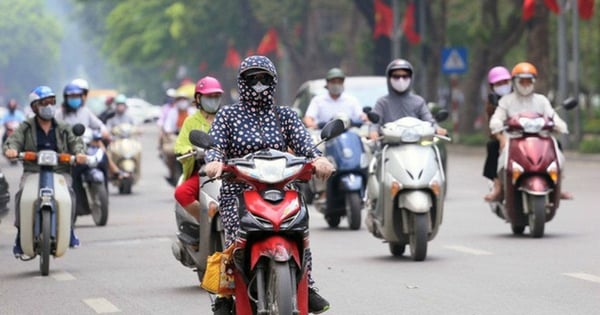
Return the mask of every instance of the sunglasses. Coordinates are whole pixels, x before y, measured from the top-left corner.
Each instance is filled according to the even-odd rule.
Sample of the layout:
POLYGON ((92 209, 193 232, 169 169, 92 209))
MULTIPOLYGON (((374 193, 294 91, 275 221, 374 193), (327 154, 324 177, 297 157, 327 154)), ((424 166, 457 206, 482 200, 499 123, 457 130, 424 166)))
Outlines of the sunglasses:
POLYGON ((407 74, 403 74, 401 75, 391 75, 391 78, 396 79, 396 80, 401 78, 403 79, 407 79, 411 78, 411 75, 407 74))
POLYGON ((265 85, 272 85, 274 80, 272 76, 268 74, 264 73, 258 73, 260 74, 249 75, 245 76, 244 79, 249 86, 253 86, 260 82, 265 85))

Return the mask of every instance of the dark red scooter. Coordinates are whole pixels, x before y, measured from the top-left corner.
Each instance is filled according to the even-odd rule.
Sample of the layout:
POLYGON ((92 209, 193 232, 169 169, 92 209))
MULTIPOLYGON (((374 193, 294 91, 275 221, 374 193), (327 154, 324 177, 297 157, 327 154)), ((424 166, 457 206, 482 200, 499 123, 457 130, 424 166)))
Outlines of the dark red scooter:
MULTIPOLYGON (((299 191, 289 186, 296 182, 305 182, 311 179, 314 170, 312 162, 308 158, 295 156, 289 153, 271 149, 265 149, 247 155, 241 158, 229 159, 223 167, 222 180, 244 183, 252 187, 238 196, 238 212, 240 224, 233 254, 235 287, 235 302, 233 314, 242 315, 265 314, 292 314, 303 315, 308 314, 308 283, 305 253, 309 246, 308 237, 308 209, 299 191)), ((190 133, 190 140, 196 146, 207 149, 214 147, 208 134, 195 130, 190 133)), ((323 128, 321 138, 325 140, 333 138, 344 131, 343 123, 338 120, 323 128)))
POLYGON ((526 226, 529 226, 531 237, 538 238, 543 236, 545 223, 553 219, 559 206, 560 201, 561 181, 560 152, 555 138, 551 135, 554 125, 552 118, 544 117, 537 113, 521 113, 508 119, 506 129, 509 135, 507 143, 508 147, 508 155, 503 172, 498 174, 503 186, 504 200, 490 203, 493 212, 510 223, 513 234, 522 234, 526 226))

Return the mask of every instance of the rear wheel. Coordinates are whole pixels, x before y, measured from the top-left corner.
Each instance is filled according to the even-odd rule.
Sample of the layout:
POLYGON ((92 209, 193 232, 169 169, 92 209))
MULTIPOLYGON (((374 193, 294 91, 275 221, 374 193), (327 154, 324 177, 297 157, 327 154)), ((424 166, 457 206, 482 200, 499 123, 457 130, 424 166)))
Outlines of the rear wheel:
POLYGON ((512 223, 511 228, 514 235, 522 235, 525 229, 525 226, 517 225, 512 223))
POLYGON ((355 230, 360 229, 361 222, 361 218, 362 202, 359 192, 352 192, 346 194, 345 202, 347 215, 348 220, 350 229, 355 230))
POLYGON ((108 202, 109 204, 108 196, 108 192, 106 186, 102 183, 93 183, 90 187, 91 191, 90 195, 92 199, 89 201, 91 213, 94 221, 97 226, 102 226, 106 225, 108 217, 108 202))
POLYGON ((528 216, 530 233, 531 237, 536 238, 541 238, 544 234, 544 230, 546 219, 545 196, 534 196, 530 195, 528 198, 530 206, 530 211, 528 216))
POLYGON ((122 178, 119 185, 119 193, 122 194, 131 194, 132 190, 132 179, 130 178, 122 178))
POLYGON ((293 315, 294 301, 296 297, 294 293, 296 291, 292 287, 292 277, 290 265, 290 262, 281 262, 271 261, 268 276, 268 283, 266 289, 266 307, 268 311, 268 314, 275 315, 293 315))
POLYGON ((339 215, 326 215, 325 218, 326 221, 330 228, 336 228, 339 226, 341 219, 339 215))
POLYGON ((426 214, 413 214, 413 231, 410 237, 410 246, 411 256, 413 260, 418 261, 423 261, 427 255, 428 235, 428 218, 426 214))
POLYGON ((49 263, 51 251, 51 211, 41 210, 42 216, 42 231, 40 243, 40 271, 42 276, 47 276, 49 272, 49 263))

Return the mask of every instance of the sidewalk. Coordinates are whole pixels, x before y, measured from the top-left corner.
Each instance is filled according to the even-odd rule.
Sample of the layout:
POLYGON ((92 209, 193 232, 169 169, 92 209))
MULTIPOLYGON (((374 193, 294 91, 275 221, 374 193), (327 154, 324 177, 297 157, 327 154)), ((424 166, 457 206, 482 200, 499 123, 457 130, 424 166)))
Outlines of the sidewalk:
MULTIPOLYGON (((486 154, 486 150, 485 146, 469 146, 458 144, 447 144, 447 148, 449 153, 467 154, 471 155, 480 156, 484 158, 486 154)), ((574 151, 569 150, 564 153, 567 161, 572 160, 594 162, 600 163, 600 154, 585 154, 574 151)))

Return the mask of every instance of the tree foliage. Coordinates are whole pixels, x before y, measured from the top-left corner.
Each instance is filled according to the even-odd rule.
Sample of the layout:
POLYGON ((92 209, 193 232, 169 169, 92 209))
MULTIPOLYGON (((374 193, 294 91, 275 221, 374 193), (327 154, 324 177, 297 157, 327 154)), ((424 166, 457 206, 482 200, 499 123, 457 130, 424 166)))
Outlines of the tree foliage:
POLYGON ((46 11, 42 0, 15 0, 11 1, 0 1, 0 86, 4 91, 0 90, 0 97, 3 93, 10 93, 22 100, 36 85, 47 84, 48 80, 56 69, 59 51, 59 44, 61 37, 61 30, 55 18, 46 11))

